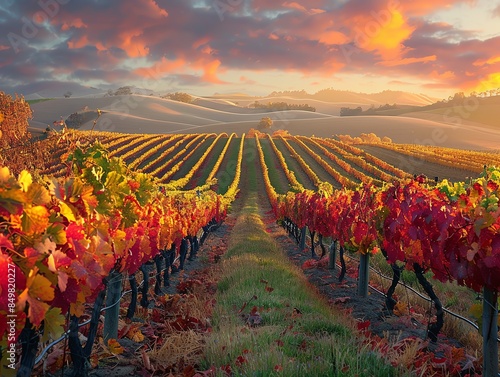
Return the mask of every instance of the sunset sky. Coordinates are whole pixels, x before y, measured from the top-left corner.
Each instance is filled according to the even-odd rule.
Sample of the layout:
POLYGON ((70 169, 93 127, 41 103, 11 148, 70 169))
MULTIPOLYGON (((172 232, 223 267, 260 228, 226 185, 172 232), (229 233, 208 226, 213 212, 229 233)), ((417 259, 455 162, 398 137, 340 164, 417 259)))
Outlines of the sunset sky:
POLYGON ((458 91, 483 91, 500 87, 500 1, 474 0, 461 1, 439 0, 402 1, 394 0, 163 0, 42 0, 38 1, 4 0, 0 3, 0 90, 25 95, 48 88, 62 91, 74 89, 76 84, 106 89, 129 85, 161 92, 184 91, 201 95, 238 92, 262 95, 278 90, 305 90, 311 93, 330 88, 370 93, 386 90, 401 90, 444 98, 458 91))

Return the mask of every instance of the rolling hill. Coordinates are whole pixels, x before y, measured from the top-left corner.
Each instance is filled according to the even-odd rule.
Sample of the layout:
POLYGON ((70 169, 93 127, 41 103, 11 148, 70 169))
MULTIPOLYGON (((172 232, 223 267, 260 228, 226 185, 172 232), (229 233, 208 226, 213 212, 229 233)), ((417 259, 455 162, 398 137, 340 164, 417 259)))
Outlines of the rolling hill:
MULTIPOLYGON (((276 97, 259 98, 241 95, 198 97, 190 104, 174 101, 153 96, 132 95, 92 98, 86 97, 49 100, 33 104, 34 119, 29 123, 33 130, 43 130, 55 121, 66 118, 73 113, 85 113, 84 121, 78 127, 83 130, 93 129, 98 109, 103 111, 95 126, 95 130, 131 133, 153 133, 234 132, 240 134, 246 132, 251 128, 256 128, 261 118, 267 115, 273 119, 274 124, 271 130, 284 129, 291 133, 309 136, 331 137, 336 134, 347 134, 354 136, 372 132, 380 136, 387 136, 397 143, 405 143, 435 145, 467 149, 497 149, 500 144, 500 133, 493 123, 486 124, 482 118, 499 119, 493 116, 497 108, 493 103, 486 104, 487 112, 482 110, 458 121, 451 122, 446 109, 438 109, 427 111, 414 111, 421 108, 409 107, 408 113, 402 112, 397 116, 373 116, 339 117, 338 112, 341 106, 353 106, 352 102, 337 103, 308 98, 276 97), (256 100, 263 103, 267 101, 306 104, 316 107, 316 112, 294 110, 273 112, 248 107, 256 100)), ((366 105, 368 99, 361 97, 366 105)))

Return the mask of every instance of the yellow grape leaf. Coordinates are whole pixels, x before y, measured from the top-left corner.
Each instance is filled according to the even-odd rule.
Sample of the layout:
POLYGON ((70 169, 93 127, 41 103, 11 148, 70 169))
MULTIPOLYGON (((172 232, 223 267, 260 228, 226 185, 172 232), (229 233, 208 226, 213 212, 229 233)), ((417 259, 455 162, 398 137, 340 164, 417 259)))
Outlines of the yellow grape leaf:
POLYGON ((24 208, 24 212, 21 218, 21 222, 23 231, 29 234, 43 233, 48 226, 49 222, 49 214, 45 206, 34 206, 32 207, 24 208))
POLYGON ((28 316, 31 322, 36 326, 38 326, 44 318, 46 313, 49 309, 49 305, 45 302, 55 299, 54 290, 50 281, 45 277, 38 274, 38 269, 36 268, 31 270, 28 277, 25 290, 18 296, 17 307, 18 311, 23 311, 28 303, 29 308, 28 312, 28 316))
POLYGON ((88 211, 92 210, 96 208, 98 204, 98 201, 96 197, 93 193, 94 189, 93 187, 89 185, 85 185, 82 191, 81 196, 86 208, 88 211))
POLYGON ((48 204, 51 200, 51 198, 49 192, 45 187, 40 184, 36 183, 32 183, 29 187, 27 191, 27 195, 29 200, 35 205, 44 205, 48 204))
MULTIPOLYGON (((5 209, 10 213, 20 215, 22 212, 24 207, 23 207, 22 203, 26 203, 27 201, 26 193, 18 189, 11 189, 9 188, 5 190, 0 190, 0 202, 5 209)), ((1 168, 0 171, 0 183, 2 183, 2 179, 1 168)))
POLYGON ((109 349, 112 354, 117 355, 122 354, 124 351, 124 349, 119 342, 115 339, 108 339, 108 345, 107 343, 109 349))
POLYGON ((126 233, 122 230, 117 229, 112 239, 112 241, 116 258, 118 258, 126 256, 128 251, 129 241, 126 240, 126 233))
POLYGON ((85 307, 83 303, 81 302, 77 302, 79 303, 71 303, 70 306, 70 314, 79 317, 85 314, 85 307))
POLYGON ((42 342, 45 342, 50 339, 56 340, 62 335, 64 331, 65 319, 61 312, 61 308, 50 308, 45 315, 44 324, 44 330, 42 338, 42 342))
POLYGON ((49 301, 53 300, 55 296, 53 287, 50 281, 45 276, 39 275, 37 269, 31 271, 26 284, 29 291, 29 295, 35 299, 45 301, 49 301))
POLYGON ((48 267, 50 271, 56 273, 57 271, 54 256, 51 254, 50 254, 47 259, 48 267))
POLYGON ((18 181, 21 186, 21 187, 24 192, 27 192, 29 188, 33 181, 32 178, 31 174, 25 170, 23 170, 19 175, 18 181))
POLYGON ((68 205, 64 202, 63 203, 62 201, 58 203, 58 207, 59 205, 61 215, 63 215, 68 220, 75 223, 76 219, 73 209, 68 205))

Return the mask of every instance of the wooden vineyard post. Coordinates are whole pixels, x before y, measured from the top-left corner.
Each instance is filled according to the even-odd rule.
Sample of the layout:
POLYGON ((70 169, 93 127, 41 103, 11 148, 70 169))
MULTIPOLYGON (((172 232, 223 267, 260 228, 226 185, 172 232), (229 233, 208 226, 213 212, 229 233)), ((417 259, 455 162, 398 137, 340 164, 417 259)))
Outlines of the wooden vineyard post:
POLYGON ((369 271, 369 258, 370 254, 366 253, 361 255, 360 260, 358 279, 358 283, 357 292, 358 296, 363 297, 367 297, 368 293, 369 271))
POLYGON ((305 247, 306 241, 306 231, 307 227, 305 226, 301 229, 300 238, 300 244, 299 246, 302 251, 305 247))
POLYGON ((337 242, 335 239, 330 246, 329 249, 329 263, 328 268, 332 270, 335 270, 336 255, 337 249, 337 242))
MULTIPOLYGON (((117 339, 118 335, 118 324, 120 305, 119 303, 106 310, 105 314, 103 334, 104 340, 106 342, 110 339, 117 339)), ((108 290, 106 300, 106 307, 110 306, 114 304, 120 300, 122 291, 122 274, 115 271, 112 271, 109 277, 109 281, 107 289, 108 290)))
POLYGON ((498 375, 498 343, 497 339, 498 333, 498 292, 494 292, 490 289, 484 288, 483 295, 483 312, 482 325, 483 347, 483 376, 490 377, 488 376, 497 377, 498 375))

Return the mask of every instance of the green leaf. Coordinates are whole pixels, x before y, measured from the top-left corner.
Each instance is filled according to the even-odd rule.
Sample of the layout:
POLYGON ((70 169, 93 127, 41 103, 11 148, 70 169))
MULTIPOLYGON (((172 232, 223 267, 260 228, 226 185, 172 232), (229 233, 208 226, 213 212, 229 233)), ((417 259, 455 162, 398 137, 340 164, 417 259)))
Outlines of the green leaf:
POLYGON ((45 342, 50 339, 54 340, 59 338, 64 332, 65 319, 61 312, 61 308, 51 308, 45 313, 44 324, 44 330, 41 342, 45 342))
POLYGON ((57 244, 62 245, 66 243, 67 241, 65 229, 65 225, 59 223, 58 224, 54 224, 50 226, 47 230, 47 234, 51 236, 52 240, 57 244))

